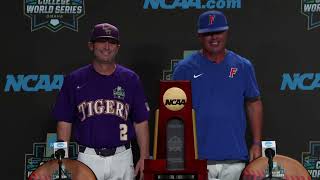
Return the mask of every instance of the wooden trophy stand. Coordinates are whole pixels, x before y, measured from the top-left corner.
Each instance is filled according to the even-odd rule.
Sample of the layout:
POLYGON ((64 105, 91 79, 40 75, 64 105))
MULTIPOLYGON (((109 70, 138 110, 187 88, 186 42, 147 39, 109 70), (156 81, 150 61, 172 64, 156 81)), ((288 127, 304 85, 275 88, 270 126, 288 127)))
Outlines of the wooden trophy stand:
POLYGON ((159 109, 156 111, 154 141, 153 160, 149 159, 145 160, 144 175, 144 180, 173 179, 207 180, 207 164, 206 160, 198 160, 195 119, 195 115, 192 109, 191 90, 191 85, 190 81, 160 81, 160 88, 159 109))

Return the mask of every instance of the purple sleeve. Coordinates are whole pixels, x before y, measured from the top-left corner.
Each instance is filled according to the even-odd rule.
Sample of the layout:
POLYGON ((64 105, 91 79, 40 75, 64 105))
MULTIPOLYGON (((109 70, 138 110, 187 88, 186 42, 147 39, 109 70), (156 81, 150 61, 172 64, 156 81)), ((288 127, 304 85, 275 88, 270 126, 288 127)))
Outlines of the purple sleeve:
POLYGON ((75 109, 74 98, 72 90, 72 84, 70 75, 69 75, 64 78, 64 80, 63 85, 58 95, 53 111, 53 117, 58 121, 63 121, 72 123, 74 119, 75 113, 75 109))
POLYGON ((134 86, 133 103, 131 114, 132 120, 137 123, 144 122, 142 121, 148 120, 149 116, 149 107, 145 97, 142 85, 138 77, 136 77, 134 86))

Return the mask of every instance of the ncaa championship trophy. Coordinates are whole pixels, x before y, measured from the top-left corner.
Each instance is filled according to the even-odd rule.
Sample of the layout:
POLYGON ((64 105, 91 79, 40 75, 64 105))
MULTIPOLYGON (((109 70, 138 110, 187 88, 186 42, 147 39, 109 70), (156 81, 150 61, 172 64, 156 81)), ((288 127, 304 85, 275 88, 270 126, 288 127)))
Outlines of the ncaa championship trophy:
POLYGON ((207 180, 207 164, 206 160, 198 160, 195 119, 195 115, 192 108, 191 91, 191 85, 190 81, 160 81, 160 89, 159 108, 156 112, 155 123, 153 156, 154 159, 146 159, 144 165, 144 180, 151 180, 180 179, 189 180, 207 180))

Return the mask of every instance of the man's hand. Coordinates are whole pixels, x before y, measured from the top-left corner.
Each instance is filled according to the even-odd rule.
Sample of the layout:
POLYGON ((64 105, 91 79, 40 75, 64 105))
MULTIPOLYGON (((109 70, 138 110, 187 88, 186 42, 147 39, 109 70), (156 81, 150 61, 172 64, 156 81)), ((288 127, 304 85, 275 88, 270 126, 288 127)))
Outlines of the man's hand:
POLYGON ((149 134, 148 121, 144 121, 140 123, 134 123, 135 131, 136 131, 137 139, 140 151, 140 158, 136 165, 135 170, 135 175, 137 176, 139 172, 140 176, 140 180, 144 179, 143 178, 144 163, 144 159, 148 159, 149 157, 149 134))
POLYGON ((256 144, 253 144, 250 149, 250 162, 261 156, 261 146, 256 144))
POLYGON ((144 159, 140 158, 136 165, 135 170, 135 176, 139 175, 137 174, 140 173, 140 178, 138 179, 142 180, 143 178, 144 163, 144 159))

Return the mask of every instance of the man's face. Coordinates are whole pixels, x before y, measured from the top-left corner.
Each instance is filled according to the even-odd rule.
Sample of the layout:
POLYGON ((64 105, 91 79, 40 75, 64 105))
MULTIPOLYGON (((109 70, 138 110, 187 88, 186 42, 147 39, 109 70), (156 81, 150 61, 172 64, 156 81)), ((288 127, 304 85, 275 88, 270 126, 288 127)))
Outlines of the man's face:
POLYGON ((219 53, 224 53, 227 41, 227 31, 222 31, 218 32, 212 32, 199 34, 199 39, 202 46, 203 50, 214 55, 221 54, 219 53))
POLYGON ((115 57, 120 47, 120 46, 117 40, 104 38, 102 39, 98 39, 94 42, 89 42, 89 49, 94 52, 95 59, 97 62, 107 64, 111 64, 115 63, 115 57))

